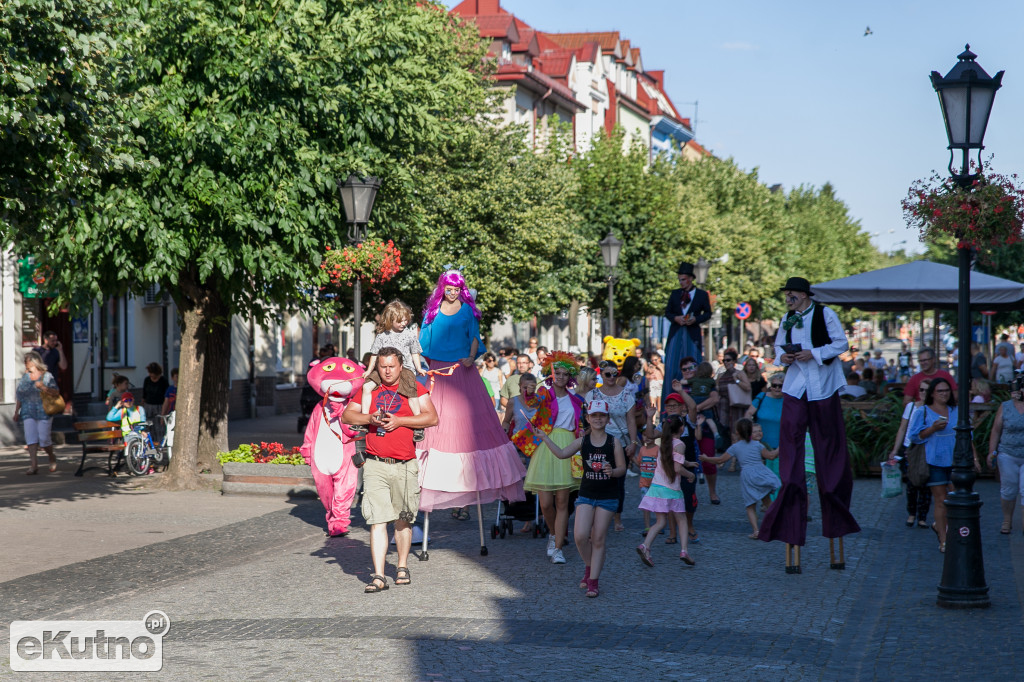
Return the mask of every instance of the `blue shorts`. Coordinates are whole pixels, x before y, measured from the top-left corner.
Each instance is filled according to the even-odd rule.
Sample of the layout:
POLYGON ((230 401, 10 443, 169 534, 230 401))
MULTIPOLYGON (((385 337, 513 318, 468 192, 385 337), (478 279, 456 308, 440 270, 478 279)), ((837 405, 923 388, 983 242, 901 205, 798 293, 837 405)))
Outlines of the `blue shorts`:
POLYGON ((948 485, 951 481, 951 475, 952 467, 942 467, 931 465, 929 463, 929 478, 926 484, 928 486, 933 486, 948 485))
POLYGON ((613 513, 615 513, 618 508, 618 499, 594 499, 581 496, 577 498, 576 505, 588 505, 597 508, 601 508, 613 513))

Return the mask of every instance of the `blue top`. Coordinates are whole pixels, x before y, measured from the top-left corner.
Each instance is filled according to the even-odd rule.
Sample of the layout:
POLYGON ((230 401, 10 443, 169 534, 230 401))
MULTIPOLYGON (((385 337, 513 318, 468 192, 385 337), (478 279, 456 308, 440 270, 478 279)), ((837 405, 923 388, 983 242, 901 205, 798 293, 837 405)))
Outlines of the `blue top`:
POLYGON ((941 416, 932 410, 928 405, 923 409, 916 409, 911 417, 908 427, 908 432, 913 443, 925 443, 926 462, 931 466, 944 467, 951 467, 953 463, 953 455, 955 443, 955 427, 958 418, 957 407, 948 407, 948 422, 944 429, 926 438, 920 438, 920 432, 934 424, 941 416))
MULTIPOLYGON (((31 419, 39 421, 51 420, 52 416, 45 413, 40 392, 30 377, 28 372, 24 372, 16 387, 16 399, 20 406, 20 416, 21 420, 31 419)), ((50 372, 45 372, 40 381, 45 387, 53 389, 57 388, 56 381, 50 372)))
POLYGON ((456 362, 469 356, 473 340, 478 339, 477 354, 484 351, 485 347, 479 335, 479 323, 468 304, 463 303, 459 310, 454 315, 445 315, 439 310, 432 323, 427 324, 424 318, 419 340, 424 356, 432 360, 444 362, 456 362))
POLYGON ((757 423, 761 425, 763 433, 762 441, 771 449, 779 447, 781 417, 784 398, 775 398, 768 396, 764 393, 760 393, 752 402, 756 409, 757 423))

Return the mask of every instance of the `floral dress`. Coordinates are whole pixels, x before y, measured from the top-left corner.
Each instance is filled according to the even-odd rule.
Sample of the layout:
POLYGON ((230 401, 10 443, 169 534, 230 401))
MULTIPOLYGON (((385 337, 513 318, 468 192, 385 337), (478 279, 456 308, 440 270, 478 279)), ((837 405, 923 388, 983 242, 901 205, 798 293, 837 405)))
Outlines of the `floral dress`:
MULTIPOLYGON (((21 420, 31 419, 39 421, 51 420, 52 416, 45 413, 39 389, 35 385, 28 372, 25 372, 19 381, 16 388, 16 399, 20 405, 20 416, 21 420)), ((51 389, 57 389, 57 384, 54 378, 49 372, 44 372, 41 381, 44 386, 51 389)))

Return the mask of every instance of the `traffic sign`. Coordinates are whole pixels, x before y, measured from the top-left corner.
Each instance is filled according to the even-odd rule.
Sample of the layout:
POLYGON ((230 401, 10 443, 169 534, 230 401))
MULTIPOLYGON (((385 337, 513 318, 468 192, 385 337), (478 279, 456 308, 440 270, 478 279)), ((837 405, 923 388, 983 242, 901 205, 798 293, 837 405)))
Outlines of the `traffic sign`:
POLYGON ((749 303, 745 302, 741 302, 736 306, 735 313, 736 318, 740 320, 744 320, 750 317, 752 311, 749 303))

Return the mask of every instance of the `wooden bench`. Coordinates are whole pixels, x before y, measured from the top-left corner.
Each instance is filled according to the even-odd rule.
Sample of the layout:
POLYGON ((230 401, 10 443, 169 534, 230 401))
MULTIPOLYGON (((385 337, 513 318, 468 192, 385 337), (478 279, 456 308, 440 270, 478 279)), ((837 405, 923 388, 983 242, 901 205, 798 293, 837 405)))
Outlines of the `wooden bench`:
POLYGON ((106 452, 108 456, 108 474, 112 477, 116 476, 115 470, 125 448, 120 423, 104 420, 99 421, 75 422, 74 427, 82 447, 82 460, 74 476, 83 476, 85 461, 89 454, 106 452))

